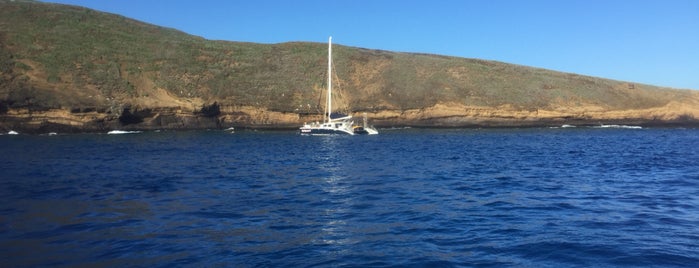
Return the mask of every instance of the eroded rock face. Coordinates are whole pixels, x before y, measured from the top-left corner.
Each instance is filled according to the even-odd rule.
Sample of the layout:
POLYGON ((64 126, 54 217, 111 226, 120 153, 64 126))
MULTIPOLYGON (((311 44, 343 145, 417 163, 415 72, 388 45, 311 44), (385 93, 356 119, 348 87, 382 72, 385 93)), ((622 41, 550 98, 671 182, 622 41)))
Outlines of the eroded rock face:
POLYGON ((558 126, 565 124, 580 125, 616 124, 654 126, 671 126, 675 125, 694 126, 699 126, 699 109, 692 105, 677 103, 671 103, 662 107, 633 110, 619 110, 613 111, 602 109, 598 107, 580 107, 573 109, 569 107, 562 107, 558 109, 520 110, 508 106, 498 107, 482 107, 466 106, 455 104, 440 104, 427 108, 402 111, 381 111, 369 114, 376 126, 409 126, 432 127, 525 127, 558 126))
POLYGON ((215 117, 221 115, 220 106, 217 102, 215 102, 209 105, 205 105, 200 109, 199 113, 201 116, 208 117, 215 117))
POLYGON ((151 117, 152 115, 150 109, 138 110, 134 110, 133 113, 130 107, 126 107, 121 111, 121 115, 118 118, 119 122, 123 125, 129 125, 142 123, 146 117, 151 117))
MULTIPOLYGON (((44 111, 38 111, 10 109, 0 115, 0 127, 2 131, 16 130, 25 133, 72 132, 105 132, 116 129, 132 130, 185 129, 221 129, 231 127, 285 129, 294 129, 306 122, 322 121, 322 114, 303 114, 273 111, 255 107, 227 106, 215 102, 198 109, 187 107, 163 107, 145 108, 129 106, 123 108, 119 115, 95 109, 52 109, 44 111)), ((380 127, 414 126, 419 127, 535 127, 542 126, 615 124, 653 126, 699 126, 699 109, 690 104, 673 102, 661 107, 635 110, 613 111, 605 110, 598 107, 564 107, 548 110, 519 110, 510 106, 494 107, 479 107, 445 103, 422 109, 400 110, 382 110, 366 112, 371 124, 380 127)), ((365 112, 356 112, 355 118, 362 118, 365 112)))

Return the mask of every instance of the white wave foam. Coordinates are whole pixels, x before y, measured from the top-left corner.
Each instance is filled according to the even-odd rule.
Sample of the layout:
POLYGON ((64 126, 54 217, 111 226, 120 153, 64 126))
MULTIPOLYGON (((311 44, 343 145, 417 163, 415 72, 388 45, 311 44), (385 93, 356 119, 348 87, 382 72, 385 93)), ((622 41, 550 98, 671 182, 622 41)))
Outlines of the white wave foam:
POLYGON ((576 126, 574 125, 564 124, 559 127, 557 126, 548 127, 551 129, 567 128, 576 128, 576 126))
POLYGON ((386 128, 382 128, 382 131, 387 131, 398 130, 402 130, 411 129, 411 127, 407 126, 403 127, 394 127, 386 128))
POLYGON ((597 128, 612 128, 629 129, 642 129, 642 127, 640 126, 621 125, 601 125, 599 126, 594 127, 597 128))
POLYGON ((131 134, 140 133, 143 131, 131 131, 117 130, 114 130, 110 131, 106 134, 131 134))
POLYGON ((6 134, 11 135, 18 135, 19 133, 13 130, 11 130, 6 134))

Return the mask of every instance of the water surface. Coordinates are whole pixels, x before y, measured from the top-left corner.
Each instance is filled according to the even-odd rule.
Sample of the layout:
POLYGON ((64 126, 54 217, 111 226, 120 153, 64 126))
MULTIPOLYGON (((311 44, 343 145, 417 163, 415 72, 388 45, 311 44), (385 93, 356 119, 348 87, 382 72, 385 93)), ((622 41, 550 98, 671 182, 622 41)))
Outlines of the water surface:
POLYGON ((699 266, 699 129, 607 129, 577 128, 573 129, 453 130, 385 129, 377 136, 340 136, 322 137, 300 136, 293 132, 239 132, 234 134, 218 131, 140 133, 119 135, 0 136, 0 259, 9 267, 38 266, 338 266, 552 266, 699 266))

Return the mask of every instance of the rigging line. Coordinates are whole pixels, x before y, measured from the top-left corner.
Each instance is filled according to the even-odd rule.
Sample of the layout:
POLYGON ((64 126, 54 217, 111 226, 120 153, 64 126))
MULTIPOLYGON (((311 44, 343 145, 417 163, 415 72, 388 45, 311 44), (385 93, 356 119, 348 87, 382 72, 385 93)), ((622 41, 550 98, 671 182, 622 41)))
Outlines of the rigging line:
POLYGON ((344 112, 348 114, 349 114, 349 109, 347 104, 346 103, 344 94, 344 90, 342 91, 338 89, 343 88, 343 81, 339 78, 337 69, 335 65, 335 60, 333 60, 331 64, 332 64, 332 69, 335 70, 332 75, 335 82, 333 98, 334 99, 339 101, 338 104, 342 104, 344 112))
POLYGON ((320 112, 320 109, 323 98, 323 90, 321 90, 323 89, 319 90, 318 103, 317 101, 316 108, 315 106, 317 112, 320 112))
MULTIPOLYGON (((326 89, 327 91, 327 81, 323 80, 321 81, 325 81, 320 84, 318 92, 319 92, 318 99, 318 101, 316 105, 316 110, 317 112, 321 112, 319 107, 323 106, 324 110, 323 114, 327 114, 327 110, 325 110, 328 107, 324 106, 326 105, 321 105, 325 102, 324 99, 325 94, 327 94, 326 89)), ((326 77, 327 75, 327 71, 323 71, 321 76, 319 77, 326 77)), ((319 87, 314 87, 314 92, 317 88, 319 87)))

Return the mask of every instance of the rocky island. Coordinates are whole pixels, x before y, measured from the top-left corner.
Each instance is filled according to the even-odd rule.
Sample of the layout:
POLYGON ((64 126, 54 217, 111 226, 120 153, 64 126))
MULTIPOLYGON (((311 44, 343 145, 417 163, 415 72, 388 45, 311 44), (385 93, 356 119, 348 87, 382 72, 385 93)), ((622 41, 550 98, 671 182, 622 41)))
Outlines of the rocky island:
MULTIPOLYGON (((323 96, 326 49, 323 43, 294 42, 277 44, 261 44, 208 40, 172 29, 147 24, 121 16, 73 6, 27 1, 0 0, 0 131, 14 130, 29 133, 68 132, 105 132, 110 130, 203 129, 236 127, 251 128, 296 128, 305 122, 320 120, 323 109, 323 96)), ((359 116, 366 115, 378 127, 416 126, 421 127, 513 127, 618 124, 649 126, 699 126, 699 92, 572 74, 493 61, 411 53, 401 53, 335 45, 334 59, 337 78, 334 104, 343 111, 359 116)))

